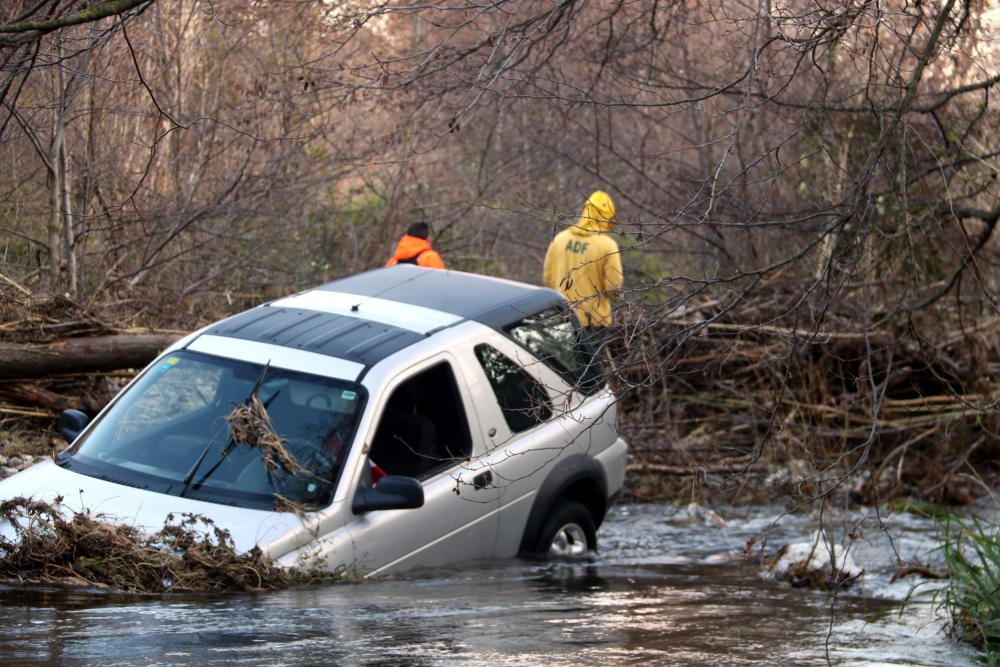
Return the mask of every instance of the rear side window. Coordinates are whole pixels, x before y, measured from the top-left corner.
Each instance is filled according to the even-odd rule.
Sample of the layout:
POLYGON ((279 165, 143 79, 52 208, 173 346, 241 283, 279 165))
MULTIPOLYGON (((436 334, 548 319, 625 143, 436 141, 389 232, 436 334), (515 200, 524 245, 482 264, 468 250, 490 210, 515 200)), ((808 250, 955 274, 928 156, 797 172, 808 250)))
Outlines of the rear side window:
POLYGON ((581 330, 574 322, 569 310, 553 308, 536 315, 525 318, 506 329, 510 336, 556 372, 569 384, 580 389, 586 395, 594 395, 604 384, 604 378, 598 357, 591 346, 581 340, 581 330))
POLYGON ((481 344, 475 347, 476 355, 488 379, 500 406, 505 420, 512 433, 519 433, 549 419, 553 415, 548 395, 544 387, 527 373, 515 362, 494 348, 486 344, 481 344))

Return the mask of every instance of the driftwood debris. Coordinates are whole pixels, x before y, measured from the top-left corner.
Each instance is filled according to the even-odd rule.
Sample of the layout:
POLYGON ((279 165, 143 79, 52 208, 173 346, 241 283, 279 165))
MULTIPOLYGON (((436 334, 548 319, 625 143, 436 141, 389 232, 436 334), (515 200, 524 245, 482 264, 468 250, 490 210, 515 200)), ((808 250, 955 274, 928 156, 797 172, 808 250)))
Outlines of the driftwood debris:
POLYGON ((68 409, 74 409, 94 414, 100 410, 106 397, 97 397, 88 394, 78 397, 65 395, 34 385, 23 383, 0 383, 0 400, 16 405, 37 407, 52 412, 58 412, 68 409))
POLYGON ((899 580, 909 576, 918 576, 926 579, 941 580, 950 578, 948 573, 934 570, 918 563, 910 563, 899 561, 897 563, 896 570, 891 578, 890 583, 894 583, 899 580))
POLYGON ((737 474, 749 472, 761 472, 765 471, 765 466, 751 463, 741 464, 737 463, 729 464, 711 464, 691 466, 681 466, 652 463, 637 463, 627 465, 628 472, 647 473, 657 473, 665 475, 686 476, 713 474, 737 474))
POLYGON ((143 367, 160 352, 178 339, 177 334, 115 335, 72 338, 43 345, 0 343, 0 380, 41 378, 52 375, 143 367))
POLYGON ((686 318, 652 317, 648 307, 624 313, 613 379, 619 398, 619 428, 631 448, 629 472, 644 478, 635 495, 646 498, 656 489, 701 488, 725 488, 727 493, 752 494, 755 481, 769 494, 815 495, 844 492, 849 502, 880 502, 893 497, 916 497, 944 504, 969 502, 974 495, 963 471, 973 468, 988 481, 1000 476, 995 433, 1000 421, 1000 316, 960 321, 934 313, 923 314, 907 327, 886 323, 876 328, 859 327, 864 315, 851 303, 839 304, 813 330, 785 317, 776 305, 795 301, 789 284, 773 284, 726 313, 711 302, 686 302, 686 318))
POLYGON ((287 569, 277 565, 256 548, 242 554, 237 552, 230 533, 207 517, 182 513, 168 515, 163 527, 151 534, 119 518, 86 510, 76 511, 63 504, 61 498, 49 503, 17 496, 0 504, 0 517, 10 523, 10 535, 0 537, 0 581, 30 584, 77 586, 135 593, 255 591, 342 580, 342 574, 324 571, 312 566, 287 569))

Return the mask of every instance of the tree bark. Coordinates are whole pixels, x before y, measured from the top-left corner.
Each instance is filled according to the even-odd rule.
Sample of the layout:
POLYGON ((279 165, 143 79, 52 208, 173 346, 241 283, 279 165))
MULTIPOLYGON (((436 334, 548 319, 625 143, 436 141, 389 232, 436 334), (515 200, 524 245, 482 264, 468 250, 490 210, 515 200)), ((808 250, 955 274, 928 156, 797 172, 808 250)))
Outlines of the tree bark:
POLYGON ((60 280, 61 258, 61 236, 62 228, 61 197, 62 185, 59 178, 58 159, 63 138, 63 129, 60 124, 56 122, 52 141, 50 145, 50 152, 45 163, 49 173, 49 203, 50 207, 47 231, 47 237, 49 248, 49 276, 50 286, 53 291, 58 290, 60 280))
MULTIPOLYGON (((63 251, 67 264, 67 274, 70 296, 77 298, 77 270, 74 246, 74 235, 71 204, 71 189, 67 151, 67 141, 65 137, 69 98, 69 87, 66 81, 64 64, 60 63, 58 68, 59 106, 57 117, 57 124, 63 139, 59 144, 59 149, 56 154, 57 162, 59 194, 59 206, 61 210, 64 246, 63 251)), ((61 35, 57 41, 57 47, 60 60, 65 58, 61 35)))
POLYGON ((93 415, 100 410, 111 396, 90 394, 80 397, 63 395, 37 386, 19 383, 0 384, 0 399, 17 405, 38 407, 54 412, 60 412, 67 409, 74 409, 83 411, 93 415))
POLYGON ((112 370, 143 367, 161 351, 177 340, 178 336, 169 334, 145 334, 141 335, 119 335, 68 339, 47 345, 0 344, 0 379, 27 379, 59 374, 112 370))

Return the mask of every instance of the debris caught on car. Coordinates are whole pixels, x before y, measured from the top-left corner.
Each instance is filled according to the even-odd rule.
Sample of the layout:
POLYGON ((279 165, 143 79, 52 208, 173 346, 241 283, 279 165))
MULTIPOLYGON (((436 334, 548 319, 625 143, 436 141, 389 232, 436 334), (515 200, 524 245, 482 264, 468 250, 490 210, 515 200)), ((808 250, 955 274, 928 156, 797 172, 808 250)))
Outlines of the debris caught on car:
POLYGON ((279 567, 258 549, 237 554, 230 534, 207 517, 188 514, 168 515, 166 524, 156 533, 147 533, 134 526, 104 514, 71 510, 58 497, 52 503, 18 497, 0 503, 0 515, 14 530, 10 537, 0 536, 0 581, 92 587, 130 593, 199 592, 245 591, 286 588, 293 585, 338 580, 340 576, 330 572, 279 567))
POLYGON ((225 418, 230 427, 232 439, 239 444, 260 448, 266 470, 273 471, 280 467, 292 474, 310 474, 289 452, 285 446, 286 441, 275 431, 265 407, 257 395, 253 394, 248 402, 238 404, 225 418))

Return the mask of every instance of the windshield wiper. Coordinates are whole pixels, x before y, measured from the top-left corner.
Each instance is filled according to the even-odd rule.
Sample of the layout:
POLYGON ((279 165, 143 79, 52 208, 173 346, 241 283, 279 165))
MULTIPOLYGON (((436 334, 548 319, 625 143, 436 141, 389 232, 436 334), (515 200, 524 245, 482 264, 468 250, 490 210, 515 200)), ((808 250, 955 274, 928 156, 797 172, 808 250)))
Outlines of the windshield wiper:
MULTIPOLYGON (((181 497, 185 496, 196 474, 217 439, 213 437, 206 446, 184 478, 182 488, 179 494, 181 497)), ((195 486, 200 487, 210 475, 214 473, 232 450, 236 443, 235 436, 231 427, 227 424, 229 434, 221 452, 219 459, 214 466, 204 474, 195 486)), ((269 369, 270 362, 269 360, 262 370, 249 394, 241 405, 249 406, 259 391, 269 369)), ((265 409, 281 391, 279 389, 267 402, 265 409)))

